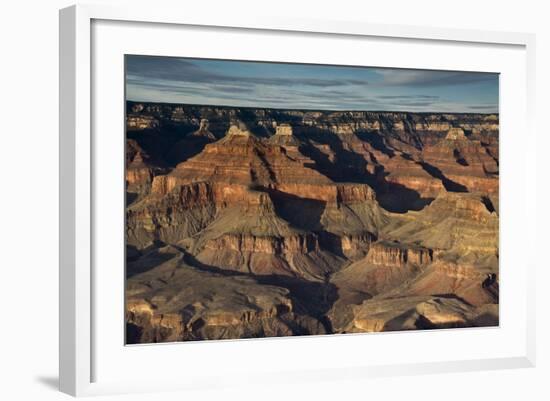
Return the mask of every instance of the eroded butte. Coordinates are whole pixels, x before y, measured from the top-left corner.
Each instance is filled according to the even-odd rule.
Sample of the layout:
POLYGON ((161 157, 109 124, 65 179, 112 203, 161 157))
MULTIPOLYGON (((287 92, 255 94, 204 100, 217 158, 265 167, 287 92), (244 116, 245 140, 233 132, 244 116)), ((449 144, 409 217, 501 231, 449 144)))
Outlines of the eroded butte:
POLYGON ((135 343, 464 327, 498 325, 499 273, 498 269, 499 181, 498 148, 498 114, 440 114, 384 112, 341 112, 227 108, 128 102, 127 108, 126 189, 127 290, 126 303, 127 343, 135 343))

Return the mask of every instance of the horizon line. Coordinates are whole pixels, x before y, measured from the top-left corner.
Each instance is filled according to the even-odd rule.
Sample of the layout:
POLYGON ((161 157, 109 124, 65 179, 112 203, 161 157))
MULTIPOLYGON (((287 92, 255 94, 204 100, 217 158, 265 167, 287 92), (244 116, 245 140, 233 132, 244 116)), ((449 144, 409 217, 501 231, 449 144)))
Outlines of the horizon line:
POLYGON ((399 113, 422 114, 470 114, 493 115, 499 115, 499 111, 493 112, 461 112, 439 111, 421 111, 399 110, 378 110, 374 109, 370 110, 364 109, 333 109, 307 108, 290 108, 272 107, 250 106, 239 106, 219 104, 208 104, 188 103, 168 102, 164 102, 144 100, 125 99, 126 102, 141 103, 148 103, 166 105, 176 105, 198 107, 215 107, 241 109, 264 109, 284 111, 296 111, 339 112, 361 112, 384 113, 399 113))

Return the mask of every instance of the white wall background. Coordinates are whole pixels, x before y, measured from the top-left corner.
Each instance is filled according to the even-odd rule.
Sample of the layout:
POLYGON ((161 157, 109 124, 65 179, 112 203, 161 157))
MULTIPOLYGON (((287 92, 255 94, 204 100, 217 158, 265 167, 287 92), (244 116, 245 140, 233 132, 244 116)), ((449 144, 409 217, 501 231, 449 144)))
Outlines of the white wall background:
MULTIPOLYGON (((28 0, 2 3, 0 30, 0 260, 0 398, 7 400, 53 400, 69 398, 57 392, 58 271, 58 9, 73 4, 70 0, 28 0)), ((233 390, 190 395, 204 399, 274 400, 289 399, 374 399, 447 400, 484 399, 489 400, 550 399, 549 301, 550 267, 547 247, 549 220, 548 162, 550 150, 547 113, 550 65, 550 43, 549 14, 544 1, 451 0, 390 0, 364 1, 340 0, 332 2, 287 0, 259 1, 148 1, 131 0, 105 1, 96 0, 97 3, 134 4, 138 1, 158 6, 164 3, 180 4, 182 13, 222 13, 230 20, 232 15, 246 13, 250 7, 263 7, 266 14, 271 11, 280 15, 347 20, 360 19, 371 22, 528 32, 537 33, 537 117, 538 143, 527 144, 538 148, 539 206, 538 247, 542 260, 537 273, 537 307, 538 367, 533 369, 375 379, 358 382, 328 382, 323 384, 254 388, 252 382, 249 391, 233 390)), ((181 399, 190 396, 176 393, 121 396, 115 398, 133 400, 181 399)))

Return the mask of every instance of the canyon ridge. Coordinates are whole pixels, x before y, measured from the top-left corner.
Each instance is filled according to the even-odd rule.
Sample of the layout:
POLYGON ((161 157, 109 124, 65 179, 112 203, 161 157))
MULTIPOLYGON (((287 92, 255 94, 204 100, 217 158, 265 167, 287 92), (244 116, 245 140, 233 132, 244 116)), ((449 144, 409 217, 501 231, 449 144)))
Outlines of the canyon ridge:
POLYGON ((137 102, 126 102, 126 340, 127 344, 197 340, 207 340, 489 326, 499 324, 499 118, 498 114, 288 110, 137 102))

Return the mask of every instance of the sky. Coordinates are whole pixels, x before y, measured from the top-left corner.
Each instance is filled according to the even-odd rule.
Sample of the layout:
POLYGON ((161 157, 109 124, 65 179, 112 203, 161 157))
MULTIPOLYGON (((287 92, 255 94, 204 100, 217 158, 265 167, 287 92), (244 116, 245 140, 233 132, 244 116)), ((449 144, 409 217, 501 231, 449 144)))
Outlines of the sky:
POLYGON ((434 112, 461 112, 498 113, 499 75, 492 73, 339 66, 202 59, 132 55, 126 55, 126 100, 240 107, 328 110, 356 110, 434 112))

